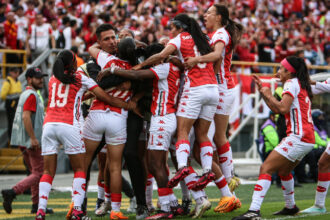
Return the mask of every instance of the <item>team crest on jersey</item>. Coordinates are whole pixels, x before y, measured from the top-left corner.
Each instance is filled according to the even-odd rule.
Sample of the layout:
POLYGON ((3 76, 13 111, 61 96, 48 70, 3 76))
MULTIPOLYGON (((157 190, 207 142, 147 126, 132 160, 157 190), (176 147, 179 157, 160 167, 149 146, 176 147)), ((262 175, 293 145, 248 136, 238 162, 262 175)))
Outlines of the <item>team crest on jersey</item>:
POLYGON ((185 40, 192 39, 191 35, 186 35, 188 36, 182 36, 182 39, 185 40))

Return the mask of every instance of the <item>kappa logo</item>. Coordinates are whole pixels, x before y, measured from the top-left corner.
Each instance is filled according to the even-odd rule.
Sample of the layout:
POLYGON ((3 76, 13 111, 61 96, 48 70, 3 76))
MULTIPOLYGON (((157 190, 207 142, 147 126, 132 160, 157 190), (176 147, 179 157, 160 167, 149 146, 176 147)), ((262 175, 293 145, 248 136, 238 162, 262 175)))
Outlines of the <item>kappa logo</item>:
POLYGON ((224 96, 224 93, 222 92, 219 93, 220 96, 224 96))
POLYGON ((223 99, 220 98, 219 101, 221 103, 225 102, 223 100, 223 99))
POLYGON ((189 155, 190 154, 188 150, 184 149, 186 150, 182 150, 179 152, 184 152, 188 154, 189 155))
POLYGON ((80 193, 79 192, 75 190, 73 193, 75 195, 79 194, 80 196, 80 193))
POLYGON ((283 185, 281 186, 282 190, 286 190, 286 189, 283 185))
POLYGON ((208 156, 213 157, 213 153, 209 152, 206 153, 202 156, 208 156))
POLYGON ((84 191, 86 191, 86 184, 84 184, 86 183, 82 184, 82 186, 81 186, 84 191))
POLYGON ((165 123, 162 119, 161 121, 160 119, 159 124, 165 124, 165 123))
POLYGON ((162 135, 158 135, 158 138, 163 139, 163 136, 162 135))
POLYGON ((288 152, 288 148, 284 147, 283 146, 282 150, 287 153, 288 152))
POLYGON ((39 197, 41 198, 39 199, 43 199, 48 200, 48 197, 44 195, 43 195, 39 197))
POLYGON ((293 144, 290 140, 287 144, 291 147, 293 146, 293 144))
POLYGON ((189 98, 188 95, 184 95, 186 96, 183 96, 183 98, 188 99, 189 98))
POLYGON ((185 112, 185 110, 183 109, 181 109, 180 112, 185 112))
POLYGON ((147 181, 146 186, 150 186, 152 183, 152 181, 147 181))
POLYGON ((317 191, 320 192, 325 192, 326 190, 326 188, 321 186, 317 186, 317 191))
POLYGON ((226 162, 228 159, 227 157, 219 157, 219 162, 222 163, 226 162))
POLYGON ((159 131, 163 131, 166 130, 162 127, 161 127, 157 130, 159 131))
POLYGON ((186 102, 183 102, 182 105, 186 106, 187 105, 186 102))
POLYGON ((290 195, 294 194, 294 191, 291 192, 285 195, 290 195))
POLYGON ((217 106, 217 109, 220 110, 223 108, 221 106, 217 106))
POLYGON ((157 145, 158 146, 162 146, 162 143, 158 142, 157 145))
POLYGON ((256 184, 254 190, 255 191, 262 191, 263 189, 264 188, 260 185, 256 184))

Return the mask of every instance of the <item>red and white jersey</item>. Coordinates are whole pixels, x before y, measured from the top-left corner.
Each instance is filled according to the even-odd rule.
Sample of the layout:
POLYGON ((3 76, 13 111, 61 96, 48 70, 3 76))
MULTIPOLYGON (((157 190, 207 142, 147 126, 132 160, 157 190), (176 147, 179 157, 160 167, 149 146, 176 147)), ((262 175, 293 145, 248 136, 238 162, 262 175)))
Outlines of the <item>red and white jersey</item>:
POLYGON ((49 123, 62 123, 77 126, 82 126, 81 122, 82 118, 82 114, 81 107, 82 98, 86 90, 91 90, 98 86, 94 80, 84 75, 77 71, 75 77, 77 82, 73 84, 63 84, 54 76, 51 77, 48 84, 49 88, 49 97, 47 110, 46 115, 44 120, 44 124, 49 123))
POLYGON ((163 116, 167 114, 176 113, 176 105, 177 99, 180 83, 180 69, 171 63, 164 63, 151 68, 150 69, 157 77, 153 79, 153 89, 152 96, 151 113, 155 116, 163 116))
POLYGON ((313 122, 311 114, 311 101, 308 95, 307 90, 301 88, 300 84, 297 78, 293 78, 285 82, 283 91, 282 95, 287 94, 293 97, 293 101, 289 112, 285 115, 287 128, 287 136, 292 135, 299 138, 302 142, 309 143, 315 143, 314 128, 313 122))
POLYGON ((235 83, 231 75, 230 70, 232 57, 232 53, 231 49, 232 45, 230 34, 228 32, 225 28, 219 28, 218 30, 211 34, 210 35, 211 39, 210 43, 213 48, 217 42, 223 42, 224 46, 225 46, 223 51, 222 52, 222 56, 223 58, 220 65, 219 72, 215 74, 219 85, 225 89, 231 89, 235 87, 235 83))
MULTIPOLYGON (((217 84, 213 68, 213 63, 200 63, 196 65, 191 69, 185 72, 186 78, 186 84, 190 82, 190 87, 194 87, 211 84, 217 84)), ((201 56, 197 48, 191 35, 186 32, 182 32, 174 38, 170 40, 168 44, 171 44, 175 46, 178 52, 180 58, 183 63, 185 58, 190 57, 194 57, 201 56)))
MULTIPOLYGON (((131 69, 131 65, 126 61, 120 59, 106 52, 101 50, 98 55, 97 58, 97 62, 99 66, 103 69, 108 68, 114 66, 121 69, 131 69)), ((101 101, 97 99, 95 99, 92 104, 90 111, 106 111, 108 110, 127 115, 127 111, 126 110, 108 105, 101 101)), ((131 97, 132 93, 130 90, 120 90, 115 87, 113 87, 106 91, 110 96, 119 98, 127 102, 131 97)))
POLYGON ((326 81, 322 82, 316 82, 316 85, 312 85, 312 90, 313 94, 330 93, 330 79, 329 77, 326 81))

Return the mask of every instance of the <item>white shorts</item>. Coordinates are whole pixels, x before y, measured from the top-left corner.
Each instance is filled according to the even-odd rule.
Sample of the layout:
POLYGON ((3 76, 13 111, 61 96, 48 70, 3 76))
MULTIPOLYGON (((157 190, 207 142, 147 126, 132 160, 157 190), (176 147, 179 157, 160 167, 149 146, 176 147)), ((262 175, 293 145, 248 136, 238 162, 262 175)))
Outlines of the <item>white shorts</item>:
POLYGON ((224 90, 222 87, 218 86, 219 96, 219 100, 215 114, 228 115, 230 115, 233 111, 233 105, 235 100, 235 96, 234 89, 230 89, 224 90))
POLYGON ((328 142, 327 147, 325 151, 329 156, 330 154, 330 142, 328 142))
POLYGON ((80 128, 76 127, 72 125, 61 123, 47 123, 43 126, 42 143, 41 142, 42 150, 42 155, 52 155, 58 153, 58 146, 63 145, 66 154, 74 154, 85 153, 85 146, 83 141, 81 132, 80 128))
POLYGON ((149 138, 147 150, 159 150, 168 151, 169 148, 171 143, 172 138, 175 133, 177 125, 176 118, 176 116, 173 112, 172 114, 168 114, 164 116, 152 116, 151 121, 149 132, 150 133, 149 138))
POLYGON ((111 145, 118 145, 126 143, 127 135, 127 116, 115 112, 107 111, 103 112, 95 111, 91 111, 86 118, 83 130, 83 137, 90 140, 97 141, 101 141, 104 133, 105 137, 106 144, 111 145))
POLYGON ((275 150, 283 156, 287 158, 289 160, 293 162, 299 161, 303 159, 303 157, 307 154, 314 148, 314 144, 302 142, 301 140, 296 137, 292 136, 288 136, 289 137, 285 137, 277 147, 275 147, 275 150))
POLYGON ((207 85, 203 86, 193 87, 184 88, 183 92, 181 96, 179 106, 177 112, 177 116, 193 119, 201 118, 209 121, 213 120, 219 98, 217 85, 207 85))

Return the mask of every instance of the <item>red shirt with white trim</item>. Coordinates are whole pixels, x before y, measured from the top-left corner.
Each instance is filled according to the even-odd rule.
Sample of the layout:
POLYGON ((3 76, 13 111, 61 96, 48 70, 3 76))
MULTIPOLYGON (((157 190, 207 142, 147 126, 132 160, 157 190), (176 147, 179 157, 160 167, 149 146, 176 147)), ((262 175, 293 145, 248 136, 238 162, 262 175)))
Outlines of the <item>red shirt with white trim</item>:
MULTIPOLYGON (((213 63, 200 63, 196 65, 191 69, 185 72, 186 78, 186 83, 190 83, 190 87, 194 87, 211 84, 217 84, 213 68, 213 63)), ((194 57, 201 56, 197 48, 191 35, 186 32, 182 32, 174 38, 170 40, 168 44, 171 44, 176 47, 180 58, 183 63, 185 58, 190 57, 194 57)))
POLYGON ((315 143, 314 128, 313 122, 311 114, 311 100, 310 100, 306 89, 302 89, 300 84, 297 78, 293 78, 285 82, 283 91, 282 95, 287 94, 293 97, 293 101, 289 112, 285 115, 287 128, 287 136, 291 135, 299 138, 302 142, 309 143, 315 143))
MULTIPOLYGON (((98 55, 97 58, 97 62, 99 66, 103 69, 108 68, 114 66, 121 69, 131 69, 131 65, 126 61, 120 59, 106 52, 101 50, 98 55)), ((127 116, 127 111, 123 109, 116 107, 111 106, 97 99, 96 98, 93 102, 91 108, 90 106, 90 111, 106 111, 108 110, 116 112, 120 114, 126 114, 127 116)), ((116 97, 121 99, 126 102, 131 98, 132 92, 128 90, 120 90, 115 87, 113 87, 106 91, 111 96, 116 97)))
POLYGON ((235 87, 235 83, 231 75, 230 71, 232 56, 232 50, 231 52, 232 43, 230 35, 226 29, 222 27, 210 35, 211 39, 210 43, 212 47, 214 47, 216 43, 221 42, 224 44, 224 49, 222 52, 222 59, 218 73, 216 73, 216 77, 219 85, 225 89, 231 89, 235 87))
POLYGON ((151 107, 151 113, 155 116, 163 116, 167 114, 176 113, 176 105, 177 99, 180 83, 180 69, 171 63, 164 63, 151 68, 149 69, 157 76, 153 80, 152 102, 151 107))
MULTIPOLYGON (((26 100, 23 106, 23 111, 27 111, 36 112, 36 106, 37 104, 35 95, 31 94, 26 100)), ((33 89, 30 86, 28 86, 27 85, 26 90, 33 89)))
POLYGON ((92 90, 98 86, 94 80, 77 71, 75 75, 76 83, 72 84, 65 84, 61 83, 58 79, 52 76, 49 81, 49 97, 47 110, 46 115, 44 120, 44 124, 49 123, 62 123, 77 126, 82 126, 82 113, 81 106, 82 98, 84 94, 87 90, 92 90))

